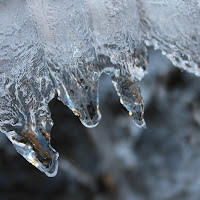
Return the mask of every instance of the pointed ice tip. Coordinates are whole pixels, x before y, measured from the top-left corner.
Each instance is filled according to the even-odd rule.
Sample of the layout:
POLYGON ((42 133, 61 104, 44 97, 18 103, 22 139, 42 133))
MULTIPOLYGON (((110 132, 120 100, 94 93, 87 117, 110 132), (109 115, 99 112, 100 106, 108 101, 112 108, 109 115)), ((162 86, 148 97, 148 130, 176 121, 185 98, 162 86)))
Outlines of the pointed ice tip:
POLYGON ((85 119, 80 118, 81 123, 86 127, 88 128, 92 128, 96 127, 99 123, 99 122, 101 119, 101 114, 99 110, 97 110, 97 112, 92 115, 94 117, 90 118, 92 117, 87 117, 89 118, 85 119))
POLYGON ((92 128, 96 127, 99 123, 99 121, 95 123, 82 120, 83 119, 80 119, 81 123, 86 127, 88 128, 92 128))
POLYGON ((84 120, 80 118, 81 123, 86 127, 88 128, 92 128, 96 127, 99 123, 99 122, 101 119, 101 113, 96 120, 84 120))
POLYGON ((39 161, 36 157, 33 157, 31 160, 30 158, 28 159, 24 156, 25 159, 32 164, 42 172, 46 174, 49 177, 55 177, 57 175, 58 169, 58 161, 59 153, 57 152, 55 152, 55 154, 49 161, 45 161, 43 162, 39 161))
POLYGON ((56 156, 52 159, 50 166, 48 168, 44 167, 44 165, 41 166, 41 168, 38 167, 39 170, 43 172, 49 177, 55 177, 57 175, 58 169, 58 160, 59 154, 60 153, 56 152, 56 156))
POLYGON ((142 121, 136 122, 134 119, 134 123, 140 128, 147 129, 146 123, 144 119, 140 120, 142 121))
POLYGON ((13 143, 13 144, 19 154, 21 154, 26 160, 37 168, 42 172, 46 174, 48 177, 52 177, 56 176, 58 169, 58 161, 59 153, 57 152, 49 145, 49 149, 50 151, 44 153, 43 151, 38 151, 36 148, 36 151, 32 149, 30 145, 26 145, 14 142, 13 143))
POLYGON ((143 122, 143 124, 139 127, 146 129, 147 129, 146 123, 144 119, 143 122))

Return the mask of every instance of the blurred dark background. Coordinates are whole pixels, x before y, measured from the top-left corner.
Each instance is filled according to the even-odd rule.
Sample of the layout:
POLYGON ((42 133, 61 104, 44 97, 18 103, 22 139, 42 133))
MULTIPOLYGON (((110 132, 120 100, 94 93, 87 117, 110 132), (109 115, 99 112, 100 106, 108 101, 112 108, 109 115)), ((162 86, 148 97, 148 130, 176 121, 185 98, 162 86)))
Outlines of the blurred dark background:
POLYGON ((107 75, 102 76, 99 90, 100 102, 100 108, 102 115, 102 119, 99 125, 92 129, 85 128, 74 114, 59 101, 55 99, 50 102, 50 107, 54 124, 51 135, 51 145, 60 153, 59 162, 59 170, 57 176, 53 178, 49 178, 30 164, 22 157, 17 153, 12 145, 4 135, 0 135, 0 200, 19 199, 28 199, 85 200, 200 200, 200 194, 200 78, 174 67, 160 52, 149 49, 150 61, 147 74, 140 84, 145 103, 145 118, 147 125, 147 129, 140 129, 136 127, 131 118, 120 103, 111 81, 107 75))

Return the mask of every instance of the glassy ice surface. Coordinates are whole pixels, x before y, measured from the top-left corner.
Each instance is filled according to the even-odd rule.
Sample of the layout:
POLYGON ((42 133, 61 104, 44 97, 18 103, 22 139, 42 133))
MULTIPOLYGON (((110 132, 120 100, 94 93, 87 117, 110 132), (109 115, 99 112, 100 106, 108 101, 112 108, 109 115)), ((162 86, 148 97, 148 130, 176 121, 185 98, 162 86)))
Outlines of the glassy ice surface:
POLYGON ((120 98, 120 101, 132 117, 138 127, 145 127, 144 114, 144 105, 138 82, 146 74, 147 60, 147 53, 145 45, 151 45, 162 50, 173 63, 177 66, 199 75, 200 58, 200 1, 188 1, 124 0, 34 0, 0 0, 0 105, 0 131, 6 135, 20 154, 31 163, 49 176, 55 176, 57 172, 57 165, 58 153, 50 146, 50 133, 53 123, 51 119, 48 104, 55 95, 77 115, 86 127, 95 127, 101 118, 98 93, 99 78, 103 72, 109 74, 120 98))
POLYGON ((148 45, 153 45, 155 49, 160 49, 164 55, 165 55, 171 60, 174 65, 200 76, 200 0, 196 0, 186 1, 178 0, 174 1, 170 0, 140 0, 139 3, 140 10, 141 24, 144 30, 145 38, 145 43, 148 45))

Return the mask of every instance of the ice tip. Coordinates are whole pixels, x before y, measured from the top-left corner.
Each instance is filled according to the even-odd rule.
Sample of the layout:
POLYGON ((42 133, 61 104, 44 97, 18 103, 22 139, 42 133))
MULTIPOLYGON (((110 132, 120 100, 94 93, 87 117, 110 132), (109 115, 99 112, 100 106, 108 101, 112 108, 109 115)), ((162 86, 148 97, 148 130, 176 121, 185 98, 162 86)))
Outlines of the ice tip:
POLYGON ((25 157, 25 159, 32 164, 47 176, 50 177, 55 177, 57 175, 58 169, 58 161, 59 153, 57 152, 56 151, 54 156, 50 161, 49 159, 48 163, 45 163, 45 160, 43 163, 37 159, 36 158, 28 159, 25 157))
POLYGON ((92 128, 96 127, 99 123, 101 119, 101 115, 99 111, 97 117, 93 118, 94 119, 87 120, 80 118, 81 123, 86 127, 88 128, 92 128))
POLYGON ((45 175, 49 177, 50 178, 52 178, 56 176, 58 171, 58 160, 59 154, 60 153, 56 152, 56 156, 55 157, 52 161, 51 166, 50 164, 49 168, 47 168, 43 166, 42 166, 40 170, 38 167, 39 170, 45 173, 45 175))
POLYGON ((19 154, 20 154, 30 163, 42 172, 46 174, 49 177, 54 177, 57 175, 58 169, 58 161, 59 153, 56 151, 50 146, 51 152, 42 155, 42 152, 34 151, 31 147, 30 145, 24 145, 17 143, 14 142, 13 144, 19 154))
POLYGON ((93 112, 87 112, 90 113, 86 116, 82 117, 83 116, 79 117, 79 118, 81 122, 84 126, 88 128, 92 128, 96 127, 99 123, 102 117, 100 112, 97 108, 96 110, 93 110, 93 112))
POLYGON ((143 115, 139 117, 136 117, 138 116, 133 113, 134 112, 129 111, 129 115, 133 117, 133 122, 140 128, 147 129, 146 123, 143 117, 143 115))
POLYGON ((144 119, 140 120, 142 121, 137 121, 133 120, 136 125, 140 128, 147 129, 147 127, 146 123, 144 119))

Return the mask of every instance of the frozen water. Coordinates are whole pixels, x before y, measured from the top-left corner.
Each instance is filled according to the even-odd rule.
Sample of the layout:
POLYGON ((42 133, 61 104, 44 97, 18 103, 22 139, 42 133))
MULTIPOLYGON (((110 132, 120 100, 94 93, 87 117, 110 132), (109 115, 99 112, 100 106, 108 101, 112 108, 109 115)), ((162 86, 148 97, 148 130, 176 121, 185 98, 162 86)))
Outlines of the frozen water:
POLYGON ((53 90, 52 83, 49 78, 47 63, 44 58, 44 53, 37 36, 37 31, 33 22, 31 19, 25 2, 21 0, 15 1, 1 1, 0 6, 0 47, 1 83, 0 120, 0 131, 6 134, 14 145, 18 152, 34 165, 44 172, 49 176, 53 176, 57 168, 57 159, 58 155, 50 144, 50 131, 53 123, 50 117, 50 112, 48 106, 48 102, 54 97, 55 91, 53 90))
POLYGON ((139 2, 141 22, 145 34, 146 44, 149 45, 153 45, 155 49, 159 49, 171 60, 174 65, 200 76, 200 0, 193 0, 189 1, 183 0, 178 0, 174 1, 168 0, 140 0, 139 2))
POLYGON ((89 127, 92 127, 97 124, 101 117, 98 107, 98 80, 100 75, 100 71, 94 67, 95 55, 91 42, 91 38, 83 3, 82 1, 65 1, 61 0, 55 1, 50 0, 46 1, 39 0, 35 1, 31 0, 27 2, 32 14, 33 19, 36 25, 39 37, 43 44, 47 56, 50 73, 52 78, 60 100, 72 110, 75 114, 79 116, 83 124, 89 127))
MULTIPOLYGON (((50 64, 50 68, 57 90, 59 99, 72 110, 75 114, 79 116, 83 124, 88 127, 93 127, 98 124, 101 117, 98 104, 98 84, 101 73, 105 72, 112 75, 131 76, 133 80, 142 77, 146 66, 145 53, 145 47, 142 48, 141 31, 139 28, 139 16, 136 12, 136 2, 128 0, 123 2, 101 1, 68 1, 63 4, 63 0, 53 1, 36 1, 28 0, 27 2, 31 12, 39 34, 40 39, 45 47, 45 51, 51 59, 50 64), (134 26, 128 26, 134 20, 134 26), (127 10, 124 14, 121 10, 127 10), (122 20, 127 18, 127 22, 122 20), (54 71, 59 70, 59 72, 54 71)), ((143 112, 142 106, 140 112, 138 109, 137 113, 141 112, 141 116, 143 112)))
POLYGON ((50 133, 53 123, 51 119, 48 104, 55 95, 77 115, 86 127, 95 127, 101 118, 98 94, 99 78, 103 72, 109 74, 122 103, 139 127, 145 127, 144 114, 144 105, 138 82, 146 74, 147 58, 147 53, 144 42, 162 50, 175 65, 199 75, 200 31, 199 13, 200 7, 198 1, 179 1, 131 0, 24 0, 0 0, 0 120, 0 131, 6 135, 20 154, 31 163, 49 176, 55 176, 57 172, 57 165, 58 153, 50 146, 50 133))

